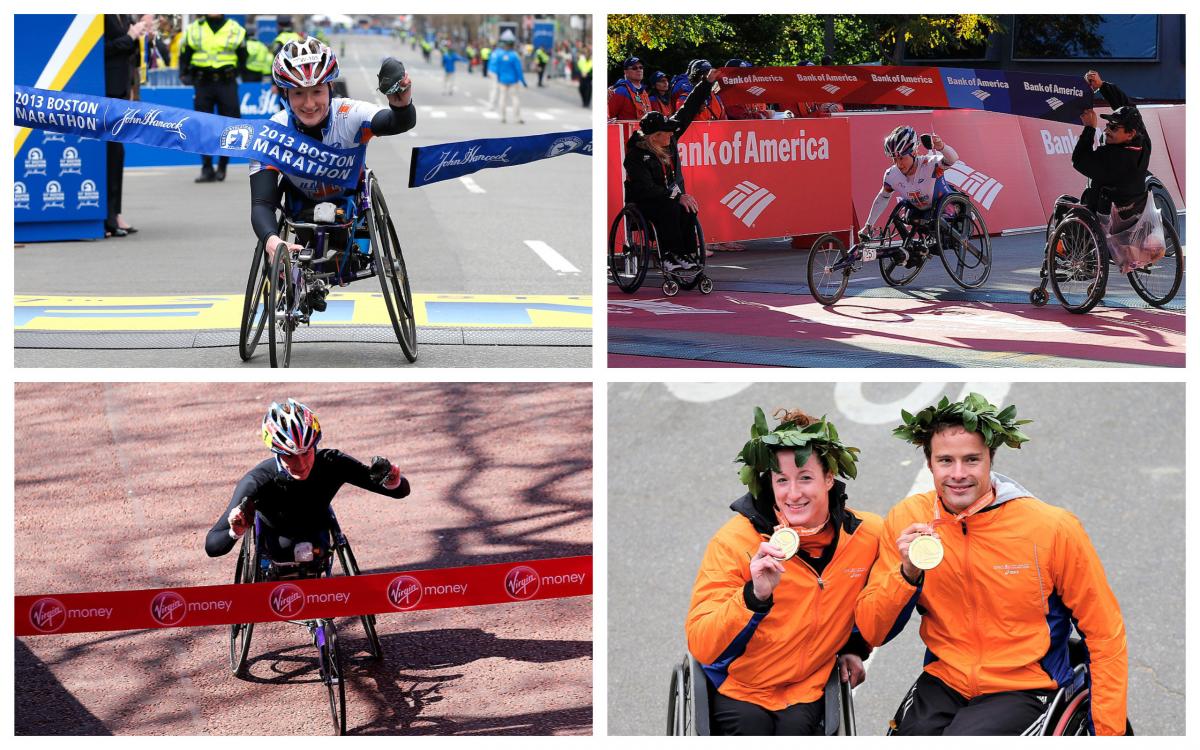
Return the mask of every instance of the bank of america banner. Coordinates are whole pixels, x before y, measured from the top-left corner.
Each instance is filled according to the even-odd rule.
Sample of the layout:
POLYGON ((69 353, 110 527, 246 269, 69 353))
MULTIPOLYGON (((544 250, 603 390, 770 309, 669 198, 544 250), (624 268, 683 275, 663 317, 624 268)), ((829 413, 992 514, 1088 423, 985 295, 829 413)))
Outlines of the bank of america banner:
POLYGON ((828 102, 879 105, 903 105, 915 107, 975 109, 1077 124, 1082 112, 1093 107, 1093 93, 1080 76, 1068 76, 988 69, 948 68, 901 66, 794 66, 790 67, 722 68, 719 73, 720 95, 726 104, 771 103, 787 108, 797 102, 828 102))
POLYGON ((102 140, 110 140, 209 155, 249 158, 293 175, 352 189, 359 179, 365 148, 341 149, 329 146, 269 120, 243 120, 149 103, 16 86, 14 120, 16 126, 102 140))
POLYGON ((440 181, 457 178, 485 169, 513 166, 572 153, 591 156, 593 138, 591 129, 505 138, 490 138, 413 148, 410 169, 409 187, 413 188, 440 181))

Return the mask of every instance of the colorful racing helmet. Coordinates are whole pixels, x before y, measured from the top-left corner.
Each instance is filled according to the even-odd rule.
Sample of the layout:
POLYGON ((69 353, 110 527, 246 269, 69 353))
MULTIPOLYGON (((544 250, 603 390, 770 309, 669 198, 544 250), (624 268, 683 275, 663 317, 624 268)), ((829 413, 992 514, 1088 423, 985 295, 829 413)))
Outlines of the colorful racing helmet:
POLYGON ((272 403, 262 422, 262 439, 265 445, 276 454, 285 455, 300 455, 315 447, 320 442, 321 430, 316 414, 302 403, 289 398, 285 404, 272 403))
POLYGON ((909 126, 899 126, 884 138, 884 152, 890 158, 914 154, 916 145, 916 135, 914 129, 909 126))
POLYGON ((305 88, 334 81, 340 77, 340 71, 336 57, 332 49, 315 38, 310 38, 288 41, 280 50, 275 57, 272 68, 272 78, 275 84, 282 89, 305 88))

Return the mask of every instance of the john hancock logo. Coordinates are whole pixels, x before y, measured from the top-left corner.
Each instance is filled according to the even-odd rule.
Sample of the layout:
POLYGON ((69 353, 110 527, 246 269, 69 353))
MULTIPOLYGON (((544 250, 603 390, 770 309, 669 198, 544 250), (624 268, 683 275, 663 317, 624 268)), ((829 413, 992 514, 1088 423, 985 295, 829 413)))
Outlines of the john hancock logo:
POLYGON ((17 181, 14 184, 14 208, 19 209, 28 209, 30 198, 27 187, 23 182, 17 181))
POLYGON ((156 595, 151 602, 150 609, 151 615, 156 622, 164 626, 176 626, 185 618, 187 607, 186 602, 181 595, 173 591, 163 591, 156 595))
POLYGON ((86 179, 81 182, 80 188, 77 194, 78 204, 78 209, 86 206, 99 207, 100 196, 94 180, 86 179))
POLYGON ((272 610, 276 615, 282 618, 292 619, 299 615, 304 607, 304 593, 298 586, 288 583, 283 583, 272 590, 269 599, 269 603, 272 610))
POLYGON ((67 146, 63 151, 59 164, 60 172, 60 176, 70 173, 81 174, 82 161, 76 148, 67 146))
POLYGON ((414 576, 402 575, 391 580, 387 589, 388 599, 392 606, 400 610, 410 610, 418 605, 422 597, 422 585, 414 576))
POLYGON ((540 586, 540 580, 537 572, 527 566, 517 566, 510 570, 505 577, 505 592, 514 599, 521 600, 529 599, 536 594, 540 586))
POLYGON ((53 633, 62 628, 66 620, 66 607, 55 598, 45 597, 35 601, 31 607, 29 617, 31 625, 41 633, 53 633))
POLYGON ((25 172, 24 176, 29 176, 35 174, 46 175, 46 160, 43 151, 37 148, 31 148, 27 153, 26 159, 24 165, 25 172))

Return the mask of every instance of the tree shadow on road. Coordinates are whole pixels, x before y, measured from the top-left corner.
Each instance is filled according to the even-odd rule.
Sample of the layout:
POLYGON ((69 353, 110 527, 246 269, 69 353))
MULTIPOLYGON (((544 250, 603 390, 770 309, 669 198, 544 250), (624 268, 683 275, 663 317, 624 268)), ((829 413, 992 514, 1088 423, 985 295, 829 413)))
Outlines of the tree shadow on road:
POLYGON ((107 726, 97 717, 89 711, 62 685, 46 663, 36 656, 21 639, 15 639, 14 653, 15 661, 15 720, 14 731, 17 736, 30 735, 113 735, 107 726))

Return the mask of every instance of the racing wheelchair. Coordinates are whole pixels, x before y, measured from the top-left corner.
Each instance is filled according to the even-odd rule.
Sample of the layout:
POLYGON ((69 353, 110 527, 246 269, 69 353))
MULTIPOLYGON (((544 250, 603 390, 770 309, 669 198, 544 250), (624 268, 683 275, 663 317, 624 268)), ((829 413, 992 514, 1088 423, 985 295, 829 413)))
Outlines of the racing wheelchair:
MULTIPOLYGON (((1022 732, 1022 736, 1087 736, 1095 734, 1090 717, 1090 676, 1087 653, 1083 641, 1073 635, 1067 643, 1072 673, 1069 683, 1060 687, 1049 700, 1045 711, 1022 732)), ((916 681, 906 694, 888 728, 887 735, 896 735, 899 726, 912 702, 916 686, 916 681)), ((1134 735, 1131 723, 1127 719, 1125 735, 1134 735)))
MULTIPOLYGON (((715 723, 712 719, 711 707, 717 691, 700 664, 691 654, 687 653, 681 662, 672 672, 668 702, 667 734, 671 736, 709 736, 715 734, 715 723)), ((848 683, 841 682, 836 664, 824 688, 825 710, 823 733, 827 736, 852 736, 856 734, 856 728, 852 690, 848 683)))
POLYGON ((697 287, 704 295, 713 291, 713 282, 704 272, 705 258, 703 230, 696 214, 688 213, 689 225, 688 231, 693 233, 696 250, 689 259, 694 268, 684 271, 669 271, 664 268, 662 254, 653 224, 649 222, 634 203, 627 203, 618 214, 610 229, 608 241, 609 270, 614 281, 621 291, 632 294, 641 287, 652 260, 662 270, 663 278, 662 291, 668 298, 677 295, 680 289, 690 290, 697 287))
MULTIPOLYGON (((1116 262, 1110 255, 1107 235, 1097 215, 1082 199, 1063 194, 1056 201, 1045 232, 1045 253, 1041 267, 1039 286, 1030 291, 1030 302, 1039 308, 1049 302, 1048 284, 1066 311, 1080 314, 1090 312, 1102 299, 1106 291, 1111 264, 1116 262)), ((1148 175, 1146 185, 1153 205, 1160 213, 1164 234, 1164 257, 1150 264, 1130 271, 1126 275, 1136 294, 1153 307, 1163 307, 1172 301, 1181 287, 1183 276, 1183 252, 1177 231, 1178 214, 1173 200, 1163 184, 1152 175, 1148 175)), ((1111 203, 1111 199, 1101 191, 1100 204, 1111 203)))
MULTIPOLYGON (((276 559, 262 542, 262 519, 254 512, 254 522, 243 536, 235 571, 234 584, 331 577, 334 557, 338 559, 343 575, 353 576, 361 574, 350 545, 338 524, 333 508, 329 508, 329 543, 320 549, 302 541, 293 546, 293 560, 276 559)), ((327 693, 336 735, 344 735, 346 728, 345 672, 335 624, 332 618, 288 622, 307 628, 318 653, 318 673, 327 693)), ((230 625, 230 662, 233 675, 244 676, 255 623, 230 625)), ((381 660, 383 651, 378 637, 375 615, 364 615, 359 617, 367 637, 367 650, 372 659, 381 660)), ((246 514, 253 514, 252 502, 245 498, 239 506, 246 514)))
POLYGON ((873 260, 877 261, 885 282, 892 287, 902 287, 912 282, 922 270, 931 255, 939 256, 948 274, 957 285, 967 290, 981 287, 988 279, 992 266, 990 239, 982 214, 966 194, 952 190, 942 197, 933 209, 918 210, 906 201, 899 201, 883 225, 877 238, 860 237, 860 241, 847 250, 845 244, 833 233, 821 235, 810 250, 807 267, 807 279, 812 296, 823 305, 833 305, 844 295, 851 275, 873 260))
POLYGON ((308 325, 313 315, 327 309, 325 298, 330 288, 373 276, 379 278, 384 302, 397 340, 408 362, 414 362, 417 355, 416 327, 410 282, 396 230, 376 176, 367 168, 356 192, 345 201, 345 206, 322 216, 321 206, 291 215, 283 211, 277 233, 284 241, 296 243, 304 237, 307 246, 297 253, 279 252, 269 261, 263 241, 256 246, 246 289, 239 338, 239 353, 243 361, 249 360, 267 329, 271 367, 289 367, 293 335, 300 325, 308 325))

